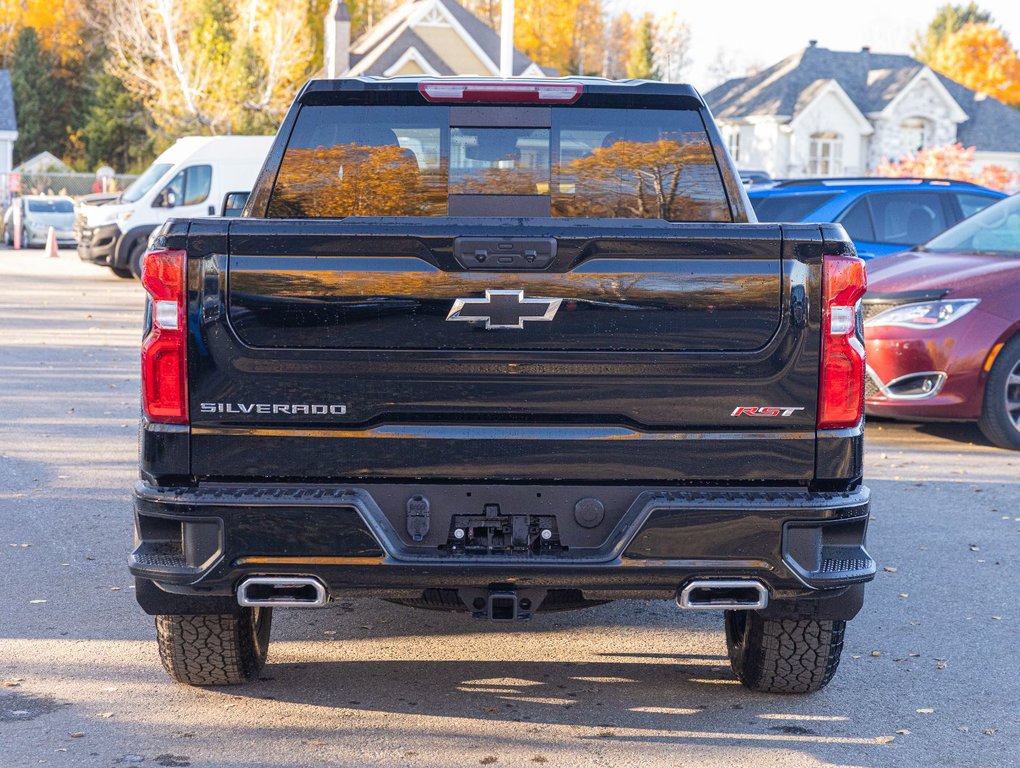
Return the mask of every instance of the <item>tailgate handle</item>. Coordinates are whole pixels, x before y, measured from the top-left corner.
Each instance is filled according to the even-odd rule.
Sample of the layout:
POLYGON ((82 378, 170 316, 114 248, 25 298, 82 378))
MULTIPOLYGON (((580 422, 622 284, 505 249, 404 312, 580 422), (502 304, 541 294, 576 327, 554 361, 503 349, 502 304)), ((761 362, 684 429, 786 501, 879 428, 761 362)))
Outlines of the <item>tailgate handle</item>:
POLYGON ((454 256, 460 266, 467 270, 501 271, 542 270, 550 265, 556 254, 556 240, 552 238, 476 238, 463 237, 454 239, 453 250, 454 256))

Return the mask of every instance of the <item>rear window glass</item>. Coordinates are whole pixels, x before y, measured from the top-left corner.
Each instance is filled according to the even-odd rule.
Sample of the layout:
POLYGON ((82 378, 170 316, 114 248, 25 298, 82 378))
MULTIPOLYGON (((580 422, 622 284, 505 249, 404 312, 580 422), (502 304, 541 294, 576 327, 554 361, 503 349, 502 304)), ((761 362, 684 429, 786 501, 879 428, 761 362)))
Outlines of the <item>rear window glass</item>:
POLYGON ((357 216, 536 215, 583 218, 659 218, 676 221, 730 221, 730 211, 715 157, 699 114, 695 111, 552 108, 541 127, 522 127, 513 107, 488 107, 475 110, 477 126, 462 116, 452 122, 449 106, 305 106, 299 114, 270 197, 268 216, 296 218, 338 218, 357 216))
POLYGON ((750 196, 750 201, 759 222, 798 222, 805 221, 808 216, 823 205, 833 199, 839 193, 813 193, 776 196, 750 196))

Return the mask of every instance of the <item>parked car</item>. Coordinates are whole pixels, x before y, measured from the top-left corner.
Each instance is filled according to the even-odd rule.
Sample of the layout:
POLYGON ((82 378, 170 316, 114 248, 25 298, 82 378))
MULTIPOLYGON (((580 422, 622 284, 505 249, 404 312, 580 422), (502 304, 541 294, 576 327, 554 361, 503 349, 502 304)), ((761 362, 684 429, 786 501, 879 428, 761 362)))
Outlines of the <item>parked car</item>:
POLYGON ((610 599, 667 599, 682 609, 722 611, 735 677, 754 690, 803 694, 825 686, 837 668, 846 622, 857 614, 877 566, 865 547, 871 495, 862 481, 864 363, 857 303, 865 291, 866 271, 841 226, 826 224, 748 224, 751 209, 706 105, 690 85, 581 78, 549 80, 366 78, 309 82, 292 105, 241 217, 195 221, 174 217, 153 235, 142 269, 148 301, 142 345, 141 483, 135 489, 136 548, 129 559, 139 605, 154 616, 161 660, 173 679, 196 685, 235 684, 255 677, 266 658, 273 610, 324 607, 353 594, 395 600, 412 607, 465 612, 483 620, 521 622, 539 611, 583 608, 610 599))
POLYGON ((1013 196, 985 209, 918 248, 874 262, 869 268, 869 290, 863 302, 869 380, 866 395, 867 412, 874 415, 913 420, 976 420, 987 438, 1000 447, 1020 450, 1020 196, 1013 196))
POLYGON ((761 170, 744 170, 739 172, 739 178, 744 185, 749 188, 763 186, 771 186, 777 182, 766 172, 761 170))
POLYGON ((25 195, 15 199, 5 214, 3 220, 3 242, 7 245, 14 245, 15 207, 20 208, 21 236, 21 247, 42 246, 46 244, 50 227, 54 228, 58 245, 74 246, 75 240, 73 232, 74 216, 74 200, 66 196, 42 195, 25 195))
POLYGON ((759 222, 840 222, 853 240, 859 257, 867 259, 899 252, 927 241, 954 224, 1005 197, 1003 193, 966 182, 939 179, 865 178, 783 180, 769 188, 749 190, 749 197, 759 222))
POLYGON ((140 275, 140 259, 151 233, 171 216, 192 218, 217 216, 224 212, 228 193, 251 190, 273 138, 265 136, 222 136, 218 137, 188 137, 180 139, 166 151, 114 201, 100 198, 99 204, 84 204, 79 207, 76 225, 79 257, 83 260, 110 267, 119 277, 129 278, 140 275))

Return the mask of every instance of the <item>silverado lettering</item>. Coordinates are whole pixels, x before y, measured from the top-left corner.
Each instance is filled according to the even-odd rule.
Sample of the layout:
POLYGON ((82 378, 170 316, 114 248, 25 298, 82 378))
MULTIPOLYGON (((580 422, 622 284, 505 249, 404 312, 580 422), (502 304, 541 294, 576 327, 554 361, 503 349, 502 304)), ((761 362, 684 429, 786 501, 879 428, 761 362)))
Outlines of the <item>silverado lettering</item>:
POLYGON ((352 596, 380 597, 414 607, 464 612, 490 621, 522 621, 542 611, 582 608, 615 599, 672 600, 680 609, 723 611, 730 659, 736 676, 752 690, 805 693, 824 687, 837 666, 846 622, 857 614, 877 566, 865 547, 871 494, 862 482, 864 360, 859 305, 866 286, 863 264, 839 224, 758 223, 703 98, 689 85, 576 77, 541 81, 369 77, 307 83, 285 117, 242 217, 168 221, 153 237, 142 273, 149 300, 142 352, 141 481, 134 492, 136 545, 130 560, 138 602, 155 620, 163 665, 176 680, 198 685, 243 683, 264 665, 274 608, 324 608, 352 596))
POLYGON ((217 413, 236 414, 253 414, 324 415, 344 415, 347 411, 346 405, 338 404, 329 405, 323 404, 292 404, 270 403, 239 403, 201 402, 199 412, 207 414, 217 413))

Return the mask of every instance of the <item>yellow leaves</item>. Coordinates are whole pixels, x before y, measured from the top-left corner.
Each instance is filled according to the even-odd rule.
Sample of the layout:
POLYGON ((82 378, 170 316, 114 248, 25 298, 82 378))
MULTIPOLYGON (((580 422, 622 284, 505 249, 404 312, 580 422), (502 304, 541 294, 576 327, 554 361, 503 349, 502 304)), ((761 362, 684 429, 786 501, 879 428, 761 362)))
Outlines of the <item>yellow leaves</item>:
POLYGON ((1012 106, 1020 105, 1020 57, 1003 31, 992 24, 966 24, 959 31, 945 37, 935 50, 929 63, 933 69, 968 87, 993 97, 1012 106))
POLYGON ((30 27, 36 30, 43 49, 54 55, 61 64, 81 60, 84 52, 82 44, 83 25, 80 17, 78 0, 0 0, 0 53, 11 50, 14 39, 22 28, 30 27))
POLYGON ((541 65, 557 67, 563 75, 575 71, 599 72, 602 66, 604 17, 601 0, 517 0, 515 11, 515 46, 541 65))

